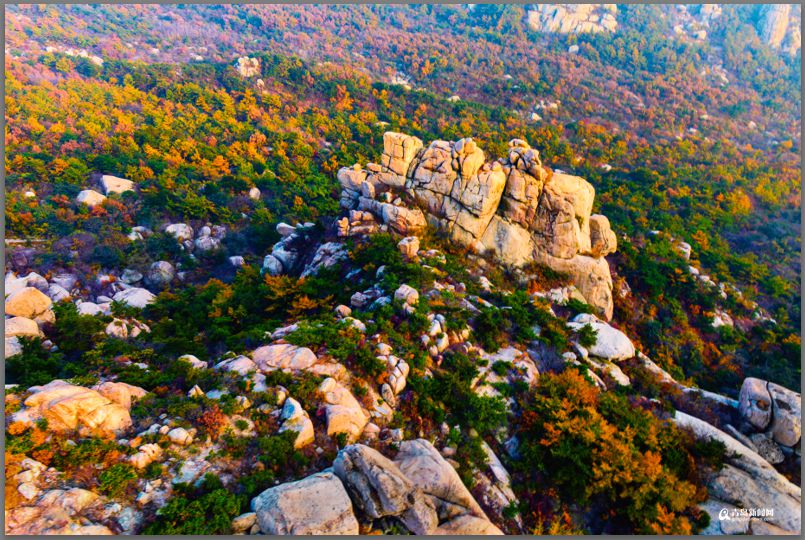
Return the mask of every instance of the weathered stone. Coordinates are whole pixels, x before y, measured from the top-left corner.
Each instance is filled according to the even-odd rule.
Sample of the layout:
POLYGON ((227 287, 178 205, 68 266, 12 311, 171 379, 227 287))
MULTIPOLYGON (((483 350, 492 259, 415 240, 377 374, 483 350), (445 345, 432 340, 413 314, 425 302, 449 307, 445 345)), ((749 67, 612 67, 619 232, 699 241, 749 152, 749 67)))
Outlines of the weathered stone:
POLYGON ((178 358, 177 361, 183 361, 188 363, 192 366, 197 369, 206 369, 208 366, 206 362, 202 361, 195 356, 187 354, 189 355, 183 355, 178 358))
POLYGON ((608 263, 605 258, 597 258, 581 255, 577 255, 570 259, 562 259, 536 250, 535 255, 535 261, 546 265, 555 271, 568 274, 575 285, 584 297, 589 305, 595 307, 599 315, 607 320, 612 318, 614 306, 612 294, 612 280, 608 263))
POLYGON ((35 320, 24 317, 13 317, 5 321, 5 337, 24 336, 43 336, 42 332, 35 320))
POLYGON ((483 519, 487 519, 483 511, 462 482, 457 472, 439 453, 428 440, 420 439, 401 442, 399 452, 394 460, 402 473, 427 495, 431 495, 436 505, 440 518, 447 519, 460 515, 469 514, 483 519))
POLYGON ((290 371, 298 371, 308 369, 317 362, 317 358, 313 351, 304 347, 300 347, 288 344, 276 344, 261 347, 252 352, 252 358, 257 367, 264 372, 273 371, 278 369, 290 371))
POLYGON ((410 305, 416 305, 419 300, 419 293, 412 287, 406 284, 402 284, 395 292, 394 299, 410 305))
POLYGON ((232 522, 232 529, 234 533, 244 533, 252 528, 256 524, 257 518, 255 512, 247 512, 249 513, 242 514, 236 517, 232 522))
POLYGON ((11 337, 6 337, 4 341, 4 358, 7 359, 18 354, 22 353, 23 350, 22 345, 17 336, 11 337))
POLYGON ((277 276, 283 274, 283 265, 273 254, 269 254, 265 256, 263 263, 263 270, 267 273, 272 276, 277 276))
POLYGON ((383 137, 384 151, 381 157, 381 166, 398 175, 406 176, 410 165, 412 161, 423 146, 422 141, 418 138, 399 133, 391 132, 386 132, 383 137))
POLYGON ((349 390, 332 378, 327 378, 319 385, 319 391, 323 394, 323 398, 327 424, 327 434, 332 437, 340 433, 345 433, 349 442, 354 442, 360 436, 369 420, 369 417, 349 390))
POLYGON ((590 216, 590 238, 591 248, 589 254, 595 257, 602 257, 611 254, 617 250, 617 238, 610 226, 608 218, 602 215, 597 214, 590 216))
POLYGON ((251 501, 251 508, 256 514, 261 531, 265 534, 276 535, 320 535, 324 534, 355 535, 359 533, 358 523, 354 515, 351 501, 342 483, 332 472, 318 473, 298 481, 278 485, 263 492, 251 501))
POLYGON ((106 200, 106 196, 94 190, 83 190, 76 196, 76 201, 89 207, 92 208, 101 204, 106 200))
POLYGON ((372 448, 362 445, 351 445, 341 450, 333 464, 333 471, 342 481, 360 509, 369 517, 373 519, 391 515, 400 516, 406 526, 415 534, 431 534, 438 524, 438 517, 433 503, 422 494, 403 474, 393 462, 372 448))
POLYGON ((130 463, 135 467, 139 469, 143 469, 153 462, 160 459, 163 453, 162 449, 157 443, 149 443, 140 446, 137 453, 136 453, 129 458, 130 463))
POLYGON ((31 287, 25 287, 11 294, 5 301, 5 313, 12 316, 23 317, 30 319, 34 319, 46 313, 52 307, 52 300, 38 289, 31 287))
POLYGON ((12 415, 12 421, 30 425, 41 417, 47 420, 49 430, 60 433, 68 433, 77 430, 81 436, 113 437, 130 427, 132 422, 127 408, 108 399, 95 390, 73 385, 61 380, 55 380, 43 386, 36 386, 29 389, 32 394, 23 402, 26 408, 12 415))
POLYGON ((116 301, 121 302, 131 307, 141 308, 145 307, 156 299, 155 295, 146 289, 140 288, 130 288, 116 293, 113 298, 116 301))
POLYGON ((302 448, 312 443, 315 437, 314 426, 308 414, 295 399, 288 397, 285 401, 281 413, 281 419, 284 421, 278 432, 294 431, 298 434, 294 444, 294 448, 302 448))
POLYGON ((177 223, 175 224, 171 224, 166 227, 165 232, 170 235, 174 237, 177 241, 182 242, 188 240, 193 240, 194 234, 193 228, 184 223, 177 223))
POLYGON ((169 261, 157 261, 152 264, 149 269, 146 278, 149 285, 160 288, 167 286, 174 278, 176 274, 174 267, 169 261))
POLYGON ((771 464, 774 465, 784 462, 784 454, 780 448, 768 434, 762 433, 758 433, 750 436, 749 439, 752 445, 750 448, 754 449, 758 454, 771 464))
POLYGON ((609 360, 624 360, 634 357, 636 353, 635 347, 625 334, 590 314, 578 314, 568 325, 576 331, 588 324, 596 331, 596 342, 588 350, 590 355, 609 360))
POLYGON ((134 190, 134 182, 130 180, 110 175, 102 175, 100 182, 104 192, 107 196, 113 193, 118 193, 118 194, 134 190))
POLYGON ((753 377, 749 377, 744 380, 739 395, 739 407, 742 417, 750 423, 754 427, 761 430, 766 428, 771 421, 772 413, 772 399, 767 387, 767 382, 753 377))
POLYGON ((419 238, 415 236, 411 236, 402 239, 397 245, 404 257, 409 260, 414 259, 417 255, 420 245, 419 238))
POLYGON ((178 427, 168 431, 167 435, 171 442, 183 446, 187 446, 193 442, 193 435, 185 429, 181 427, 178 427))
POLYGON ((801 489, 775 470, 768 462, 755 452, 724 432, 699 419, 677 411, 673 421, 681 427, 690 430, 697 440, 717 440, 725 445, 727 463, 721 470, 714 472, 707 483, 709 492, 712 496, 741 508, 774 508, 774 515, 769 518, 769 522, 790 531, 801 531, 801 489))
POLYGON ((785 446, 794 447, 801 439, 801 398, 799 394, 781 386, 770 382, 767 387, 772 400, 772 417, 770 429, 774 441, 785 446))
POLYGON ((341 480, 352 495, 358 507, 371 518, 375 519, 389 515, 397 515, 408 509, 412 505, 414 487, 393 462, 375 450, 364 445, 354 444, 341 449, 333 464, 333 471, 341 480))

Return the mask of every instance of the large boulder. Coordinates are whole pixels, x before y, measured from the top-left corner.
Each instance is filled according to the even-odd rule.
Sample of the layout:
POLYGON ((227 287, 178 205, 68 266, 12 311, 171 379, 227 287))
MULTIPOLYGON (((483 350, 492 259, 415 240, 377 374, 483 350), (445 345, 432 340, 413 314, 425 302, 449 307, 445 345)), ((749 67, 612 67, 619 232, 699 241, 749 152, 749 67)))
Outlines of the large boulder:
POLYGON ((319 392, 323 395, 324 407, 327 424, 327 434, 332 437, 340 433, 345 433, 349 442, 354 442, 360 436, 369 420, 368 416, 351 392, 330 376, 319 385, 319 392))
POLYGON ((14 317, 5 321, 5 337, 24 336, 35 337, 42 336, 42 332, 35 320, 24 317, 14 317))
POLYGON ((629 359, 635 356, 636 350, 630 339, 622 332, 614 328, 591 314, 578 314, 568 325, 576 331, 588 324, 596 331, 596 342, 589 349, 589 354, 601 358, 612 361, 629 359))
POLYGON ((106 200, 106 196, 94 190, 83 190, 76 196, 76 201, 89 207, 92 208, 101 204, 106 200))
POLYGON ((8 297, 5 302, 5 311, 7 315, 34 319, 46 313, 52 307, 52 300, 46 295, 39 290, 33 287, 25 287, 15 292, 8 297))
POLYGON ((739 409, 742 416, 746 421, 754 427, 761 430, 765 429, 770 423, 772 415, 772 403, 771 396, 767 387, 767 382, 756 378, 749 377, 744 380, 739 395, 739 409))
POLYGON ((121 302, 130 307, 143 308, 154 301, 157 297, 145 288, 130 288, 116 293, 113 298, 114 301, 121 302))
POLYGON ((352 495, 358 507, 371 519, 377 519, 386 516, 400 516, 404 514, 403 520, 415 534, 429 534, 435 529, 438 519, 435 509, 430 501, 426 501, 422 494, 400 470, 395 463, 368 446, 356 444, 348 446, 341 450, 333 464, 333 471, 342 481, 352 495))
POLYGON ((100 182, 105 194, 108 196, 112 193, 123 193, 127 191, 134 191, 134 182, 130 180, 110 175, 102 175, 100 182))
POLYGON ((174 278, 176 274, 174 267, 169 261, 156 261, 150 266, 146 276, 146 280, 151 287, 162 288, 168 285, 174 278))
POLYGON ((113 437, 130 427, 132 423, 128 408, 105 397, 98 391, 70 384, 61 380, 55 380, 45 385, 32 387, 28 390, 33 393, 23 402, 26 408, 12 415, 12 422, 20 422, 28 426, 40 418, 44 418, 48 423, 48 429, 58 433, 70 433, 76 431, 82 436, 113 437))
POLYGON ((359 526, 354 514, 351 501, 341 481, 332 472, 322 472, 294 482, 285 483, 268 489, 253 499, 250 506, 257 516, 257 521, 262 532, 269 535, 358 535, 359 526))
POLYGON ((273 254, 269 254, 265 256, 262 267, 263 271, 268 274, 272 276, 277 276, 283 274, 283 266, 280 260, 276 258, 273 254))
POLYGON ((102 512, 104 500, 97 494, 91 491, 79 488, 53 489, 45 491, 31 505, 19 506, 7 509, 5 534, 12 535, 48 536, 53 535, 110 535, 114 534, 107 526, 95 523, 102 512))
POLYGON ((489 520, 481 508, 464 485, 455 469, 447 462, 430 442, 424 439, 418 439, 400 442, 400 450, 394 460, 400 471, 418 488, 434 502, 440 518, 444 520, 467 514, 486 520, 489 520))
POLYGON ((590 241, 591 245, 590 254, 595 257, 602 257, 611 254, 617 250, 617 238, 615 234, 612 230, 608 218, 602 215, 597 214, 590 216, 590 241))
POLYGON ((260 370, 266 372, 277 370, 292 371, 300 371, 309 369, 317 362, 317 358, 314 352, 308 348, 287 344, 275 344, 261 347, 253 351, 252 358, 255 363, 260 370))
POLYGON ((194 236, 194 232, 192 228, 188 225, 184 223, 178 223, 174 224, 169 224, 164 231, 174 237, 177 241, 182 242, 188 240, 192 240, 194 236))
POLYGON ((785 446, 792 447, 797 445, 801 437, 801 398, 800 394, 776 384, 769 382, 768 388, 772 401, 772 418, 770 429, 774 441, 785 446))
POLYGON ((5 277, 5 296, 7 297, 20 290, 26 287, 32 287, 38 289, 44 293, 47 293, 49 288, 49 283, 44 277, 34 272, 30 272, 27 276, 18 277, 12 272, 8 272, 5 277))
POLYGON ((228 371, 232 371, 244 376, 254 372, 258 371, 258 366, 253 360, 245 356, 241 355, 236 357, 227 359, 215 365, 215 370, 228 371))

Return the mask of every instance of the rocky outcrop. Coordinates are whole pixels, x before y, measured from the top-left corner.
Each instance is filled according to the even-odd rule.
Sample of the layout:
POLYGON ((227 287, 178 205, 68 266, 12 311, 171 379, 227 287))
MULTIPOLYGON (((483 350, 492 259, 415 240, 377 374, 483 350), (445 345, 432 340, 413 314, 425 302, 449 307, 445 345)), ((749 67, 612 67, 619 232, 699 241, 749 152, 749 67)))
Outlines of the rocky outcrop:
POLYGON ((94 190, 83 190, 76 196, 76 201, 89 207, 92 208, 101 204, 106 200, 106 196, 94 190))
POLYGON ((176 238, 177 241, 181 242, 193 239, 194 235, 193 229, 188 225, 184 223, 178 223, 174 224, 171 224, 166 227, 165 232, 176 238))
POLYGON ((613 4, 540 4, 528 12, 528 24, 533 29, 541 32, 564 33, 594 33, 607 31, 614 32, 617 28, 617 22, 615 17, 617 13, 617 6, 613 4))
POLYGON ((103 507, 107 501, 91 491, 79 488, 54 489, 43 492, 28 506, 20 506, 6 512, 6 534, 13 535, 109 535, 115 534, 107 526, 93 522, 87 516, 102 513, 103 507))
POLYGON ((744 380, 739 396, 739 410, 743 419, 753 428, 760 431, 766 430, 775 442, 784 446, 793 447, 799 443, 801 438, 801 395, 777 384, 750 377, 744 380))
POLYGON ((488 521, 487 517, 481 508, 464 485, 456 471, 427 440, 418 439, 409 441, 403 441, 400 445, 400 451, 394 461, 402 473, 427 495, 431 498, 435 505, 441 520, 445 521, 463 515, 471 515, 488 521))
POLYGON ((341 481, 332 472, 322 472, 297 481, 278 485, 263 492, 251 501, 251 508, 256 514, 258 524, 263 534, 276 535, 357 535, 359 531, 358 523, 353 512, 352 503, 341 481))
POLYGON ((783 41, 788 27, 791 10, 791 5, 787 4, 769 4, 762 7, 759 14, 758 25, 758 31, 763 42, 774 48, 779 48, 783 41))
MULTIPOLYGON (((19 422, 29 426, 42 417, 47 421, 49 430, 62 433, 78 432, 82 436, 113 437, 131 426, 132 423, 128 408, 95 390, 73 385, 61 380, 54 380, 46 385, 33 387, 28 390, 33 393, 24 401, 25 408, 11 416, 11 423, 19 422)), ((136 387, 135 395, 142 395, 143 390, 136 387)), ((119 397, 119 391, 114 391, 114 396, 119 397)), ((133 392, 128 389, 129 400, 133 392)))
POLYGON ((372 448, 362 445, 351 445, 340 451, 333 465, 334 472, 342 481, 358 507, 369 518, 376 519, 386 516, 398 516, 413 534, 431 534, 439 523, 435 508, 393 462, 372 448))
POLYGON ((579 314, 567 325, 574 329, 578 330, 588 324, 596 333, 596 341, 589 349, 589 354, 601 358, 608 360, 624 360, 634 357, 636 353, 635 347, 631 341, 624 333, 601 321, 594 316, 589 314, 579 314))
POLYGON ((176 274, 174 267, 169 261, 156 261, 150 266, 145 278, 147 283, 151 286, 157 288, 164 288, 173 280, 176 274))
POLYGON ((259 59, 244 56, 237 59, 235 66, 236 71, 243 77, 247 78, 259 75, 260 71, 260 66, 259 59))
POLYGON ((317 358, 313 351, 305 347, 299 347, 288 344, 276 344, 261 347, 253 351, 252 358, 256 365, 261 371, 268 372, 276 370, 293 371, 307 370, 317 362, 317 358))
POLYGON ((332 378, 327 378, 319 385, 319 391, 323 397, 327 426, 327 435, 333 437, 340 433, 346 434, 348 442, 354 442, 360 436, 369 420, 369 417, 349 390, 332 378))
POLYGON ((262 534, 358 534, 357 514, 365 521, 394 517, 411 533, 419 535, 442 534, 503 534, 488 518, 462 482, 454 469, 426 439, 401 442, 400 451, 393 461, 372 448, 361 444, 352 444, 339 451, 332 468, 297 481, 287 483, 268 489, 253 500, 251 504, 262 534))
POLYGON ((503 535, 504 533, 490 521, 470 515, 462 515, 441 525, 434 531, 433 535, 459 535, 463 536, 484 535, 503 535))
POLYGON ((131 288, 119 292, 113 296, 113 300, 123 303, 130 307, 143 308, 154 301, 157 297, 145 288, 131 288))
POLYGON ((107 196, 113 193, 118 193, 118 194, 134 190, 134 182, 130 180, 110 175, 102 175, 100 182, 101 186, 107 196))
MULTIPOLYGON (((797 534, 801 529, 801 489, 792 483, 777 471, 757 453, 726 433, 699 419, 681 412, 676 411, 674 420, 677 425, 688 430, 699 440, 716 440, 725 445, 727 462, 722 469, 713 472, 707 481, 708 491, 712 497, 740 508, 774 508, 773 516, 768 517, 768 523, 797 534)), ((710 516, 716 520, 719 516, 710 516)))
POLYGON ((148 392, 142 388, 122 382, 107 382, 109 381, 94 385, 91 389, 96 391, 104 397, 120 405, 128 410, 131 408, 132 402, 145 396, 148 392))
MULTIPOLYGON (((384 150, 380 163, 342 168, 337 175, 342 188, 340 206, 350 214, 338 221, 338 235, 352 236, 380 230, 390 230, 404 236, 416 235, 429 224, 446 233, 452 240, 477 252, 491 252, 503 265, 516 267, 534 261, 569 275, 586 300, 608 320, 613 315, 612 280, 605 256, 616 250, 617 240, 605 216, 591 215, 595 193, 594 187, 581 178, 561 173, 552 173, 542 165, 538 151, 519 138, 510 141, 507 157, 487 163, 485 154, 470 137, 453 142, 436 140, 425 147, 418 138, 388 131, 384 136, 384 150)), ((270 272, 288 270, 288 265, 274 254, 264 265, 270 272)))
POLYGON ((773 439, 780 444, 791 447, 797 445, 801 438, 801 395, 774 383, 769 382, 768 387, 772 404, 772 417, 770 428, 773 439))

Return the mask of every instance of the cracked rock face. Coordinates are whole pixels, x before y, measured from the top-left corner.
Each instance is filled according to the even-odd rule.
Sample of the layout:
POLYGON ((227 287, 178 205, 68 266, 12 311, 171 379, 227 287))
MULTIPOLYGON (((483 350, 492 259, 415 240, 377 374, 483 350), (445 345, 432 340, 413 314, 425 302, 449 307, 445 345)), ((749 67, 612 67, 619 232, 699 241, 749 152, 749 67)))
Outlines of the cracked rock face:
MULTIPOLYGON (((521 139, 510 140, 507 156, 487 163, 485 154, 473 139, 467 138, 453 142, 437 140, 425 147, 420 139, 399 133, 387 132, 384 136, 384 151, 380 164, 342 168, 337 175, 343 190, 340 205, 352 215, 357 211, 373 215, 382 230, 391 230, 402 235, 417 234, 429 224, 446 233, 452 240, 477 252, 492 252, 504 266, 520 266, 535 261, 569 275, 589 304, 593 305, 606 320, 612 317, 612 283, 608 265, 603 257, 617 250, 617 240, 606 216, 591 215, 595 193, 593 186, 580 177, 559 173, 552 174, 543 167, 538 151, 521 139)), ((339 221, 339 236, 365 234, 364 220, 349 219, 339 221)))

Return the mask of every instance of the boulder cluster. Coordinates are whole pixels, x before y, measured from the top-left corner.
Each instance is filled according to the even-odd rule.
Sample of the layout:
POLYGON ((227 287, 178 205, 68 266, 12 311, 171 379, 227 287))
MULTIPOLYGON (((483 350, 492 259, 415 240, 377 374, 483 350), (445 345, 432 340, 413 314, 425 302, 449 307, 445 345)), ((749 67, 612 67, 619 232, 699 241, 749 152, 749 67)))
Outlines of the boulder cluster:
POLYGON ((592 185, 580 177, 552 171, 543 166, 538 151, 519 138, 509 142, 508 156, 487 163, 485 154, 470 137, 453 142, 437 140, 425 147, 419 138, 387 131, 380 164, 342 168, 337 175, 342 188, 340 206, 350 213, 337 223, 339 236, 367 234, 379 228, 393 231, 404 236, 417 234, 430 225, 447 234, 454 241, 479 253, 491 253, 503 265, 517 267, 534 261, 569 275, 588 303, 596 308, 603 317, 611 320, 613 307, 611 274, 605 256, 617 250, 617 240, 606 217, 592 214, 595 191, 592 185))
POLYGON ((398 455, 392 460, 371 447, 361 444, 349 445, 340 451, 331 468, 296 481, 282 484, 268 489, 253 499, 251 505, 253 512, 237 517, 233 526, 242 530, 253 527, 254 532, 273 535, 359 534, 359 523, 355 511, 371 519, 396 518, 412 533, 421 535, 434 534, 503 534, 490 520, 462 482, 457 472, 428 440, 417 439, 401 442, 398 455))

